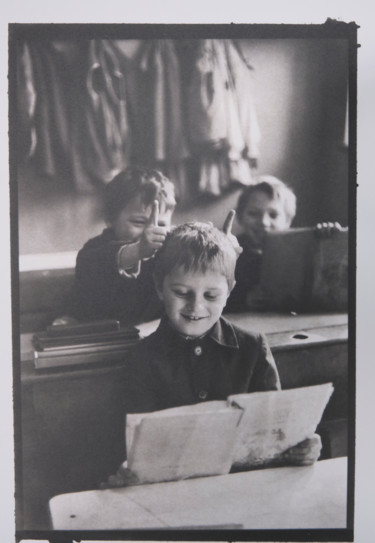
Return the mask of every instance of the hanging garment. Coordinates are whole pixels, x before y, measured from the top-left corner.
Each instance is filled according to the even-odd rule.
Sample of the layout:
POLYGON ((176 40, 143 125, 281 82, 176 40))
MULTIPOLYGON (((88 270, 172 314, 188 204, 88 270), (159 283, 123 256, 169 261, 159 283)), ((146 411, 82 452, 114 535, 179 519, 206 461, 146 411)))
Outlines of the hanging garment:
POLYGON ((31 101, 30 88, 35 92, 35 105, 31 120, 37 136, 33 160, 38 171, 44 176, 62 180, 67 185, 71 185, 81 192, 92 191, 95 185, 108 181, 119 171, 129 165, 130 146, 123 57, 119 58, 118 52, 110 40, 87 40, 73 41, 31 40, 26 44, 30 57, 30 65, 26 71, 21 61, 28 58, 23 53, 20 64, 23 69, 23 80, 20 76, 20 96, 24 94, 31 101))
POLYGON ((256 159, 259 157, 259 144, 261 137, 256 111, 254 99, 254 86, 253 71, 236 43, 231 40, 225 40, 225 44, 226 54, 231 76, 230 80, 237 113, 241 128, 241 131, 245 146, 243 153, 247 158, 256 159))
POLYGON ((34 164, 44 177, 60 177, 70 181, 72 177, 71 166, 71 143, 72 104, 75 98, 75 85, 76 79, 75 62, 70 54, 71 44, 65 46, 56 41, 44 40, 30 40, 27 45, 31 61, 31 69, 29 76, 28 85, 32 85, 35 90, 35 107, 33 118, 37 140, 33 157, 34 164), (32 79, 29 78, 32 72, 32 79))
POLYGON ((185 160, 189 157, 189 151, 186 139, 181 91, 181 84, 180 67, 173 40, 148 40, 143 42, 136 60, 138 68, 136 84, 137 101, 132 125, 134 132, 134 141, 133 156, 136 162, 161 168, 168 176, 172 173, 178 177, 170 177, 175 185, 177 198, 183 199, 188 191, 186 184, 185 160))
POLYGON ((80 98, 80 111, 77 111, 77 120, 74 132, 76 145, 74 147, 73 159, 75 179, 79 188, 84 189, 96 182, 100 184, 108 182, 120 171, 128 166, 130 161, 130 133, 128 117, 125 78, 126 74, 125 58, 111 40, 89 40, 86 52, 86 65, 80 98))
POLYGON ((189 133, 192 143, 199 146, 209 144, 219 146, 225 139, 227 135, 225 72, 224 59, 221 48, 217 46, 217 40, 201 40, 197 51, 188 92, 188 117, 189 133))
POLYGON ((21 42, 18 47, 17 53, 18 57, 17 70, 17 156, 22 162, 28 159, 34 154, 37 141, 35 125, 35 118, 36 94, 32 63, 29 49, 26 42, 21 42))
POLYGON ((204 155, 201 159, 200 164, 199 187, 200 191, 216 196, 220 195, 225 187, 225 183, 229 176, 227 165, 227 161, 225 157, 215 159, 211 156, 204 155))
POLYGON ((196 57, 193 67, 187 93, 189 134, 195 156, 199 163, 199 176, 198 187, 200 192, 215 195, 219 195, 228 180, 228 176, 224 175, 219 163, 222 159, 221 151, 227 146, 227 93, 225 77, 225 60, 223 48, 218 46, 218 40, 200 40, 196 53, 196 57))
POLYGON ((252 174, 249 159, 254 158, 247 153, 250 148, 252 153, 256 153, 259 136, 259 129, 251 96, 252 90, 250 86, 250 70, 245 61, 231 40, 201 40, 196 56, 188 93, 188 109, 190 136, 197 158, 199 156, 201 176, 199 182, 200 191, 217 195, 234 181, 247 185, 252 182, 252 174), (210 153, 212 149, 226 150, 227 167, 223 169, 221 154, 216 167, 206 155, 205 149, 210 153))

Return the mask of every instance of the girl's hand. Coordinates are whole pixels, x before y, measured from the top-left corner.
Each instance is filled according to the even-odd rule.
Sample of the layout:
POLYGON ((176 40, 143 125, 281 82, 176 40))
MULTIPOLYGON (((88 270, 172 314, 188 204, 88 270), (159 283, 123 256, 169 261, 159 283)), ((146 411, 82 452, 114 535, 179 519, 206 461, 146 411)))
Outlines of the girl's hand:
POLYGON ((158 226, 159 214, 159 204, 156 199, 153 203, 150 217, 148 223, 145 228, 140 239, 139 245, 140 259, 149 258, 162 246, 168 231, 169 230, 165 227, 158 226))
POLYGON ((241 254, 243 250, 241 246, 239 244, 236 236, 232 234, 231 230, 236 212, 232 209, 233 210, 230 210, 224 222, 223 227, 223 231, 227 236, 230 240, 236 252, 238 258, 240 254, 241 254))
POLYGON ((322 446, 321 439, 318 434, 314 434, 309 438, 286 450, 282 455, 282 457, 288 465, 297 465, 301 466, 306 465, 310 465, 317 461, 320 455, 322 446))

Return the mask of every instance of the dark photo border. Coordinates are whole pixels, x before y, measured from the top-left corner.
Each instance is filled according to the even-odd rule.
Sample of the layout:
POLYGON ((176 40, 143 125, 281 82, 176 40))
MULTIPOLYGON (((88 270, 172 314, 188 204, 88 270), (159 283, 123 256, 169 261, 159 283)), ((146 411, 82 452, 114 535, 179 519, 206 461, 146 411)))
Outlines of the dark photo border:
POLYGON ((349 340, 348 345, 349 367, 348 374, 349 392, 349 444, 348 467, 347 524, 346 529, 286 530, 190 530, 88 531, 69 532, 61 531, 30 531, 20 530, 16 532, 17 541, 24 539, 44 539, 54 543, 91 540, 120 541, 137 540, 176 541, 250 541, 309 542, 353 541, 354 519, 355 446, 356 328, 356 262, 357 140, 356 136, 357 118, 357 24, 347 23, 330 20, 323 24, 111 24, 9 24, 9 134, 10 194, 12 301, 13 391, 16 500, 22 496, 22 477, 21 384, 20 359, 21 354, 20 339, 19 247, 18 185, 17 180, 17 65, 17 44, 19 40, 34 39, 58 39, 65 40, 82 39, 192 39, 196 38, 279 39, 345 39, 348 45, 349 97, 349 169, 348 197, 349 251, 349 340))

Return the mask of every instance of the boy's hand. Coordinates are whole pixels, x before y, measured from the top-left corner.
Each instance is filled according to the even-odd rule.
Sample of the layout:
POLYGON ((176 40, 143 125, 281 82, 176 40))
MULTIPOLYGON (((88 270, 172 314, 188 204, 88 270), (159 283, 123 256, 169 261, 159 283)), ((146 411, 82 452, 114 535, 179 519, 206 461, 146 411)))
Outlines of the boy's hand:
POLYGON ((282 457, 288 465, 295 465, 300 466, 313 464, 319 458, 321 451, 322 445, 320 436, 317 434, 313 434, 313 436, 304 440, 293 447, 286 450, 282 455, 282 457))
POLYGON ((330 237, 336 233, 345 230, 338 222, 324 222, 322 223, 318 223, 315 227, 315 236, 321 239, 330 237))
POLYGON ((139 246, 140 258, 142 259, 151 257, 162 245, 165 239, 168 230, 166 227, 162 227, 158 226, 159 214, 159 204, 156 199, 153 203, 150 217, 148 223, 145 228, 140 239, 139 246))
POLYGON ((139 483, 137 476, 127 467, 127 462, 124 462, 117 471, 115 475, 108 476, 108 481, 100 484, 100 489, 118 488, 120 487, 136 485, 139 483))
POLYGON ((240 254, 241 254, 243 250, 241 246, 239 244, 237 238, 233 235, 231 231, 234 219, 236 213, 234 209, 230 210, 224 222, 223 227, 223 231, 231 241, 234 248, 237 254, 237 259, 240 254))

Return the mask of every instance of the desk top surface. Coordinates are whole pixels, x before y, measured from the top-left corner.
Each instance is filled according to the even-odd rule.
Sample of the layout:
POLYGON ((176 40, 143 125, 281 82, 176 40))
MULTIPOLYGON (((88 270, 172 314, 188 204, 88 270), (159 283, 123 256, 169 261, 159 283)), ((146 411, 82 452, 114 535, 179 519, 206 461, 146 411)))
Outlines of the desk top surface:
MULTIPOLYGON (((321 342, 338 341, 348 341, 348 315, 344 313, 306 314, 297 315, 277 313, 240 313, 224 315, 229 320, 245 331, 258 331, 266 334, 272 349, 280 350, 284 348, 291 348, 309 344, 316 344, 321 342), (302 341, 294 338, 294 334, 301 331, 308 333, 307 341, 302 341)), ((23 382, 30 382, 36 379, 55 379, 60 374, 66 377, 73 373, 64 367, 61 373, 57 367, 51 374, 42 375, 35 370, 33 362, 33 355, 32 338, 33 334, 21 334, 21 345, 20 343, 23 382)), ((152 333, 158 327, 159 319, 139 326, 141 336, 145 337, 152 333)), ((92 367, 77 368, 73 369, 75 376, 84 375, 92 372, 92 367)), ((103 364, 103 367, 94 369, 96 373, 112 371, 112 365, 103 364)))
POLYGON ((199 528, 288 529, 323 529, 346 528, 347 464, 347 458, 337 458, 318 462, 311 466, 267 469, 231 474, 223 476, 205 477, 181 481, 105 490, 98 490, 59 495, 51 499, 49 503, 53 528, 60 530, 117 530, 136 529, 199 528))
MULTIPOLYGON (((308 329, 329 327, 348 324, 348 313, 307 313, 301 314, 274 312, 245 312, 243 313, 232 313, 224 314, 225 318, 246 331, 254 331, 269 334, 298 331, 308 329)), ((142 336, 146 336, 153 332, 157 327, 159 321, 157 320, 148 323, 144 323, 138 326, 142 336)))
MULTIPOLYGON (((224 316, 233 323, 246 331, 254 331, 269 334, 288 332, 295 332, 303 330, 317 328, 322 329, 348 324, 348 317, 347 313, 325 313, 303 314, 296 315, 288 313, 250 313, 226 314, 224 316)), ((32 333, 21 334, 21 356, 22 360, 28 360, 32 359, 32 333)), ((145 337, 155 331, 160 320, 155 320, 150 322, 138 325, 141 336, 145 337)))

